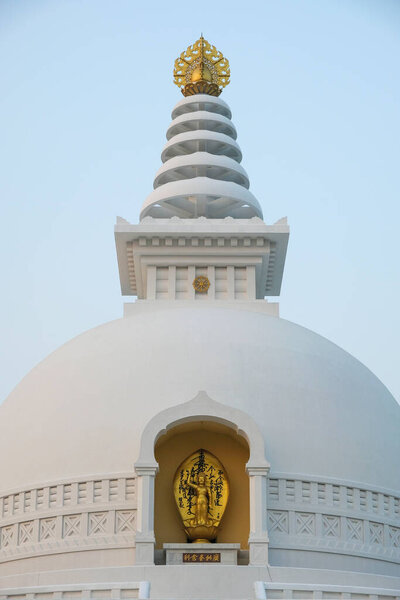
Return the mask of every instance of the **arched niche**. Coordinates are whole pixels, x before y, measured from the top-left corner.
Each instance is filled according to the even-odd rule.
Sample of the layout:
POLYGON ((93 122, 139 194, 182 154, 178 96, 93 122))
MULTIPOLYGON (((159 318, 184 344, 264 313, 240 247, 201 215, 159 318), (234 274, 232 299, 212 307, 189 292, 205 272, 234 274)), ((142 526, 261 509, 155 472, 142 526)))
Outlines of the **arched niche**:
POLYGON ((242 550, 247 550, 250 527, 249 480, 246 467, 249 457, 249 447, 247 441, 232 428, 214 421, 201 420, 184 423, 169 429, 156 443, 155 455, 159 468, 155 481, 155 510, 154 525, 156 549, 161 549, 164 543, 186 543, 187 539, 176 506, 172 488, 173 479, 177 468, 183 460, 201 447, 216 456, 222 463, 229 478, 230 494, 228 504, 219 529, 217 541, 221 543, 240 543, 242 550))
POLYGON ((157 442, 170 431, 184 425, 202 422, 226 427, 245 439, 248 445, 249 459, 246 465, 246 470, 249 480, 249 516, 250 532, 248 540, 250 565, 259 566, 266 565, 268 560, 267 508, 266 503, 266 480, 269 469, 269 464, 265 457, 263 436, 254 420, 244 412, 211 399, 205 392, 200 392, 193 400, 167 409, 157 414, 149 422, 142 433, 140 452, 135 468, 137 479, 137 527, 135 549, 135 564, 146 565, 154 564, 155 537, 154 532, 154 501, 155 479, 159 466, 154 453, 157 442))

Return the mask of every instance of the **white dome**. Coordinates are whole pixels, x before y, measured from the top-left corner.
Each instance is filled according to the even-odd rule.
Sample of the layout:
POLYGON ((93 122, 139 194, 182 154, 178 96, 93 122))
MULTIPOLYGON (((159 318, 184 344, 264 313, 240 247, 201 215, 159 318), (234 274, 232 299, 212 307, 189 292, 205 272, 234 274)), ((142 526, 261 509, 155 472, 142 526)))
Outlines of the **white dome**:
POLYGON ((260 313, 228 308, 180 306, 176 308, 148 308, 132 316, 105 324, 75 338, 53 353, 27 375, 0 408, 0 455, 10 457, 3 462, 1 488, 5 490, 71 477, 108 473, 130 472, 138 455, 141 434, 147 422, 162 409, 191 400, 202 389, 217 401, 245 411, 257 422, 265 438, 266 452, 273 473, 288 473, 339 479, 393 489, 400 488, 398 461, 400 454, 400 408, 382 383, 361 363, 329 341, 298 325, 260 313))

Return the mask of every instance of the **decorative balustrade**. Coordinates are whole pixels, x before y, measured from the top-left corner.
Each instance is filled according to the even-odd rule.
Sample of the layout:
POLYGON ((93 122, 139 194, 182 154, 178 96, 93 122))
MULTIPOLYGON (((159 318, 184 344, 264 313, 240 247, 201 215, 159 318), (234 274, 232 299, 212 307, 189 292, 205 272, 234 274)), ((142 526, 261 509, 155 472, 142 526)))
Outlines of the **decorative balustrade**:
POLYGON ((294 503, 307 505, 311 504, 317 506, 324 505, 336 510, 350 511, 354 514, 359 513, 361 517, 367 514, 400 521, 400 498, 382 492, 331 483, 297 479, 276 478, 270 477, 268 485, 268 495, 269 505, 277 502, 281 506, 286 505, 290 508, 294 503))
POLYGON ((395 589, 386 589, 378 588, 374 589, 355 586, 333 585, 309 584, 300 583, 296 584, 285 584, 261 582, 255 582, 255 596, 256 600, 270 600, 274 599, 289 600, 319 600, 323 599, 338 600, 400 600, 400 592, 395 589))
POLYGON ((0 590, 0 600, 79 600, 100 599, 109 600, 140 599, 144 600, 149 598, 150 584, 146 581, 136 582, 109 584, 81 584, 44 586, 28 588, 14 588, 0 590))
MULTIPOLYGON (((126 476, 98 478, 63 482, 12 493, 0 498, 0 562, 36 555, 105 548, 125 548, 135 546, 136 518, 136 502, 135 477, 126 476)), ((271 549, 290 549, 326 551, 400 562, 400 498, 388 493, 336 483, 272 476, 268 481, 268 529, 271 549)))
POLYGON ((135 546, 136 517, 135 477, 102 478, 59 483, 54 485, 44 486, 7 495, 0 499, 0 563, 12 559, 44 554, 59 553, 74 550, 86 550, 104 548, 118 548, 135 546))
POLYGON ((400 498, 383 492, 334 483, 272 476, 268 482, 268 529, 270 540, 270 548, 285 548, 333 552, 393 561, 400 561, 400 498))

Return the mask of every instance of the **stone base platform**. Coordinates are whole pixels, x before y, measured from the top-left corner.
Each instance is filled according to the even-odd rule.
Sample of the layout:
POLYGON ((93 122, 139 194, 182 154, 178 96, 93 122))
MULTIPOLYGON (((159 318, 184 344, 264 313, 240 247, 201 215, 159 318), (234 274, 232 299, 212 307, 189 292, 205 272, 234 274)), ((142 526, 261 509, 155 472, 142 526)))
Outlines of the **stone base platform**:
POLYGON ((167 543, 162 546, 166 551, 166 565, 180 565, 191 564, 196 565, 207 564, 237 565, 237 558, 240 547, 240 543, 167 543))
POLYGON ((268 598, 336 598, 342 600, 356 597, 368 600, 389 600, 400 599, 400 578, 375 574, 327 569, 310 569, 306 568, 237 566, 207 564, 202 567, 195 565, 138 566, 82 568, 18 573, 4 577, 0 569, 0 600, 16 600, 17 595, 21 600, 38 600, 45 597, 49 600, 55 600, 59 597, 80 599, 89 598, 120 599, 137 598, 144 600, 187 600, 195 598, 205 600, 264 600, 268 598))

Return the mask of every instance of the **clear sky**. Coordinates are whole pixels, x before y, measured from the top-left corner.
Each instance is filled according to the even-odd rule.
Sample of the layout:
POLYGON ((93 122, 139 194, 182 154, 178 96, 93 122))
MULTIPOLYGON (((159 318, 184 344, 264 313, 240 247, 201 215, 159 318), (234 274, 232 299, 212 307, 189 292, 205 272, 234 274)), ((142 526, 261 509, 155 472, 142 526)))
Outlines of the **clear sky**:
POLYGON ((400 2, 396 0, 258 0, 194 3, 177 1, 91 0, 0 0, 0 215, 1 221, 0 402, 37 362, 70 338, 98 324, 122 316, 122 307, 113 235, 116 215, 136 223, 142 202, 151 190, 172 108, 182 95, 172 83, 173 59, 202 33, 231 60, 232 83, 221 96, 231 107, 252 191, 261 203, 267 224, 288 215, 291 233, 281 298, 281 316, 321 333, 361 360, 400 398, 399 236, 400 154, 400 2))

